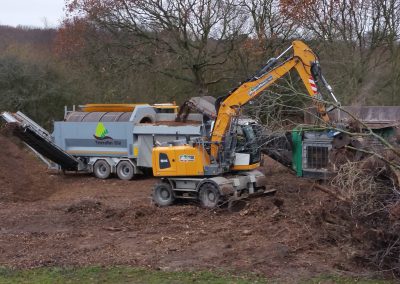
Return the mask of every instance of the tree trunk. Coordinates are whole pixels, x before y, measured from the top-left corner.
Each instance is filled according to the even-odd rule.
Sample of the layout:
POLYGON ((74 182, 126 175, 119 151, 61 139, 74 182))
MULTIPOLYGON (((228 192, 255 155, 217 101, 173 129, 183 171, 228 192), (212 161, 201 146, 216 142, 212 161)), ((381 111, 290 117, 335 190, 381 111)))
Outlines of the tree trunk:
POLYGON ((208 88, 204 78, 202 70, 199 70, 195 65, 192 69, 195 79, 195 84, 197 88, 198 95, 200 96, 204 96, 208 95, 208 88))

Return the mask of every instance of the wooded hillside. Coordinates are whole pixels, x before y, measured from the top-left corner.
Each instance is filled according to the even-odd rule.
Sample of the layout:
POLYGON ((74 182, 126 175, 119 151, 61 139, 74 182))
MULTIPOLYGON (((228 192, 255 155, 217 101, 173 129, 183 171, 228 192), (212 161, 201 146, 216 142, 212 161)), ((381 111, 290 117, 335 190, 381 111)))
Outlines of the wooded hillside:
MULTIPOLYGON (((64 105, 107 102, 183 102, 186 98, 197 95, 222 96, 250 76, 270 58, 279 54, 295 39, 305 40, 319 55, 323 72, 342 104, 385 105, 399 105, 400 69, 400 51, 398 43, 400 16, 400 1, 375 0, 369 1, 322 1, 306 0, 302 1, 250 0, 184 0, 172 1, 150 0, 137 1, 131 0, 67 0, 68 9, 64 24, 57 29, 42 29, 0 26, 0 103, 2 110, 21 110, 49 127, 52 120, 62 118, 64 105)), ((303 91, 294 74, 288 82, 303 91)), ((292 93, 285 88, 277 88, 277 92, 292 93)), ((288 80, 277 83, 284 87, 288 80)))

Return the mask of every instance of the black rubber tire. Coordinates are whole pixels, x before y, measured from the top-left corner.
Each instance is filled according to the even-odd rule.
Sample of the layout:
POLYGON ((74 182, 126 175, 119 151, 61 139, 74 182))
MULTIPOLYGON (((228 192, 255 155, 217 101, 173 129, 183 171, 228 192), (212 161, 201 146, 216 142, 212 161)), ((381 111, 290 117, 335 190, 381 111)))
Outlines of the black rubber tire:
POLYGON ((165 183, 158 183, 153 190, 153 200, 155 204, 161 207, 163 207, 171 205, 175 200, 174 192, 173 192, 172 188, 169 184, 165 183))
POLYGON ((135 175, 134 171, 134 167, 131 162, 127 161, 121 161, 117 166, 116 173, 117 171, 117 176, 122 180, 131 180, 134 176, 135 175))
POLYGON ((93 168, 93 172, 96 177, 102 179, 106 179, 110 177, 111 173, 111 166, 104 160, 97 160, 94 165, 93 168))
POLYGON ((215 208, 219 203, 221 198, 219 190, 216 185, 213 184, 213 183, 207 182, 200 186, 199 193, 198 197, 202 206, 206 208, 215 208))

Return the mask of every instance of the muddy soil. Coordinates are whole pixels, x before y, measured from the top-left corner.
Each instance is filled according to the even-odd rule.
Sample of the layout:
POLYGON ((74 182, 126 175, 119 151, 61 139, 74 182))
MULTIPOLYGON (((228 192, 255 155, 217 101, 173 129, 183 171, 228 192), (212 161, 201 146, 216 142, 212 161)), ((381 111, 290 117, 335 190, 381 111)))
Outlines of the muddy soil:
POLYGON ((369 272, 351 261, 351 251, 332 242, 321 229, 320 218, 316 218, 325 204, 333 201, 330 196, 313 188, 313 182, 295 177, 290 171, 268 159, 265 168, 268 179, 268 189, 277 188, 276 195, 253 198, 246 201, 243 208, 237 212, 231 212, 224 208, 213 210, 202 209, 196 202, 183 202, 167 208, 159 208, 153 205, 150 198, 152 187, 158 181, 153 178, 142 178, 131 181, 122 181, 117 179, 99 180, 89 175, 49 173, 43 165, 23 147, 18 146, 7 137, 0 136, 0 154, 3 158, 0 167, 0 267, 28 268, 46 266, 121 265, 141 266, 164 270, 217 269, 239 272, 252 272, 271 277, 294 279, 328 273, 356 274, 369 272))

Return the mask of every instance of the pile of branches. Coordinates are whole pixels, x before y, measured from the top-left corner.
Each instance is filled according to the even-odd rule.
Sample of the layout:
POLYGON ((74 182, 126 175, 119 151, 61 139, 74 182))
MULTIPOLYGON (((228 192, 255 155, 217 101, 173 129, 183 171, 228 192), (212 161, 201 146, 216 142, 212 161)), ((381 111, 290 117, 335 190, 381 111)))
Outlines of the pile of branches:
POLYGON ((374 157, 371 157, 359 162, 349 162, 342 165, 337 174, 331 181, 329 189, 332 195, 336 197, 334 202, 324 205, 322 214, 318 217, 324 230, 326 239, 341 245, 347 245, 349 257, 365 264, 371 264, 382 270, 391 270, 400 276, 400 193, 398 185, 398 180, 393 170, 389 165, 374 157))

